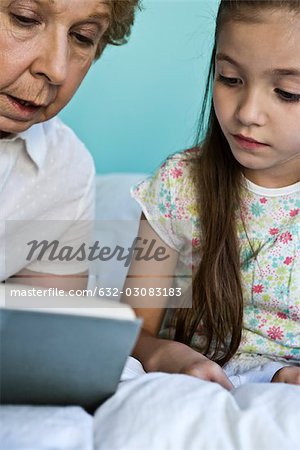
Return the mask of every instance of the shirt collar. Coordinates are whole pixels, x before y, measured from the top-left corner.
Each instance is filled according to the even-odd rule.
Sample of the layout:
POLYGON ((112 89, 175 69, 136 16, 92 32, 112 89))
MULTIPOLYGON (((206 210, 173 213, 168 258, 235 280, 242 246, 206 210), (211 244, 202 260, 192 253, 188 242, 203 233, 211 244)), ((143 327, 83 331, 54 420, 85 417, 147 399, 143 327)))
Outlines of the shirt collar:
POLYGON ((27 152, 30 157, 39 169, 42 169, 46 158, 47 152, 47 143, 44 129, 43 124, 39 123, 32 126, 27 130, 19 134, 16 136, 24 140, 27 152))

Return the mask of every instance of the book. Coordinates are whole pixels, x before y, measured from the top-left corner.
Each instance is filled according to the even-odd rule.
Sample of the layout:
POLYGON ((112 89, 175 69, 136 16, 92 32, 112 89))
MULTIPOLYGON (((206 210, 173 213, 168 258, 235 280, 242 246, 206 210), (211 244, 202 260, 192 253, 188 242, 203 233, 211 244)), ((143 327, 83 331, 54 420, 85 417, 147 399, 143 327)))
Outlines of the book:
POLYGON ((29 296, 33 288, 5 283, 0 286, 0 403, 5 404, 59 405, 79 405, 91 412, 115 392, 125 363, 133 348, 141 326, 141 321, 135 317, 134 312, 128 305, 117 303, 109 299, 85 297, 57 296, 53 295, 29 296), (18 296, 12 295, 14 288, 18 293, 28 293, 25 301, 22 294, 18 296))

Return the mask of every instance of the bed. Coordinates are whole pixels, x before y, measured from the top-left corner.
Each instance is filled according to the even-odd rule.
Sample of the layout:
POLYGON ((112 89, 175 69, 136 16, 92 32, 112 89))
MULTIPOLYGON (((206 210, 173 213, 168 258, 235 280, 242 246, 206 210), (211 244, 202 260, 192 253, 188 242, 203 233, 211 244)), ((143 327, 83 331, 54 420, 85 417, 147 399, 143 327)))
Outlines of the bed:
MULTIPOLYGON (((4 406, 0 408, 0 445, 3 450, 137 450, 228 450, 300 450, 300 386, 290 386, 282 384, 254 384, 242 385, 230 393, 218 385, 184 375, 172 375, 160 373, 145 374, 137 360, 129 359, 116 394, 106 402, 91 416, 79 407, 58 407, 4 406)), ((137 230, 140 213, 139 206, 130 198, 129 187, 144 177, 144 174, 110 174, 97 177, 97 204, 98 234, 105 235, 108 242, 117 242, 125 246, 130 244, 137 230)), ((90 285, 122 286, 126 273, 125 267, 111 260, 110 264, 93 266, 90 285)))

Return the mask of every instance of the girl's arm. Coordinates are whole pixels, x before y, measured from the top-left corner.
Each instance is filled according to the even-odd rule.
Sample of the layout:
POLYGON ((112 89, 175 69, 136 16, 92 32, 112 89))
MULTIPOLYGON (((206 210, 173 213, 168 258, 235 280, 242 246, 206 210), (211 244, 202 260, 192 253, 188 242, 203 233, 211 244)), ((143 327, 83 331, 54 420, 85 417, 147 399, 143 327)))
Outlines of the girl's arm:
MULTIPOLYGON (((135 310, 137 316, 143 319, 143 327, 133 352, 133 356, 139 360, 147 372, 158 371, 172 373, 180 373, 195 376, 202 379, 217 382, 227 389, 231 389, 232 385, 220 366, 185 344, 157 337, 167 306, 164 297, 148 296, 144 297, 140 296, 121 299, 132 305, 135 310)), ((159 288, 168 290, 173 284, 173 277, 178 258, 178 253, 169 247, 161 240, 148 223, 144 216, 142 216, 138 236, 150 242, 155 242, 153 253, 159 248, 165 248, 167 257, 163 262, 157 258, 151 261, 139 260, 134 257, 128 273, 126 282, 123 291, 130 287, 133 293, 135 288, 137 293, 142 287, 149 292, 149 288, 159 288)))

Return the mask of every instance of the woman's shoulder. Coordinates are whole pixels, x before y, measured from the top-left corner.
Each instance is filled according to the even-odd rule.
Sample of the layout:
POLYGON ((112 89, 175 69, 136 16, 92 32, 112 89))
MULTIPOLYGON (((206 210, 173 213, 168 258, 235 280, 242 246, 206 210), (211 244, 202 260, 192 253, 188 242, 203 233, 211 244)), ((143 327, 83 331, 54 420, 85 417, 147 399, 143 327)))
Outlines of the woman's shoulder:
POLYGON ((48 121, 41 124, 43 128, 43 132, 47 143, 47 167, 52 167, 52 170, 56 170, 61 175, 61 170, 63 169, 66 176, 70 176, 76 182, 86 183, 93 176, 95 171, 93 158, 83 143, 71 128, 64 123, 61 119, 56 116, 48 121))

